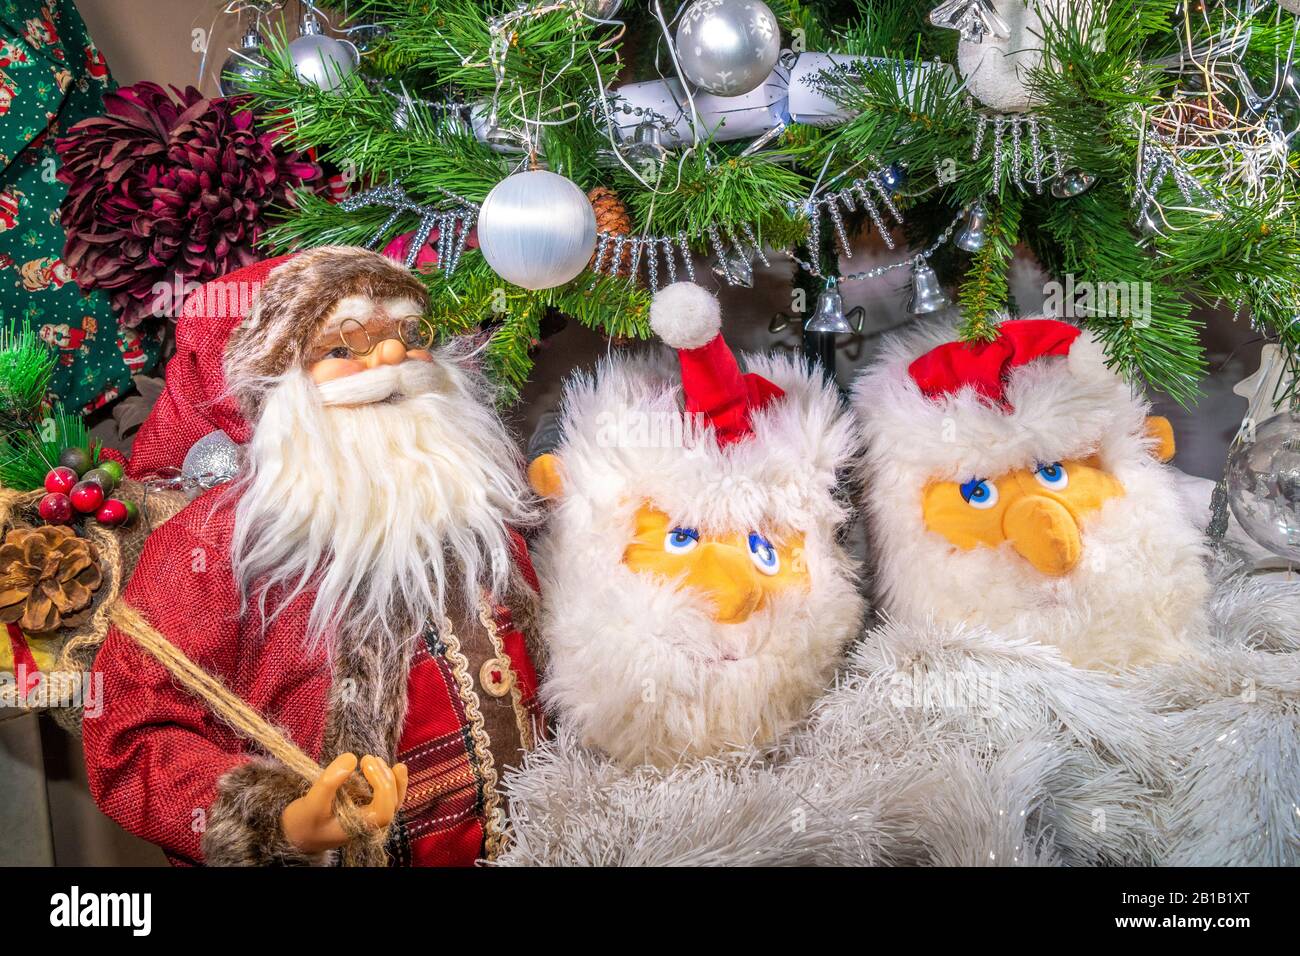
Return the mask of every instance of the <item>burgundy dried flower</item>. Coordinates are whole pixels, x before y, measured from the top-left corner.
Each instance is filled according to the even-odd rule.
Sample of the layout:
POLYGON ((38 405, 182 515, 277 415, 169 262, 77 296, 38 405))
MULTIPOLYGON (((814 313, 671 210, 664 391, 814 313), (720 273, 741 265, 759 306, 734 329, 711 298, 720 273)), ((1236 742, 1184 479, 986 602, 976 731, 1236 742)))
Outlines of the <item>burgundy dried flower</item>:
POLYGON ((157 312, 157 284, 202 283, 257 260, 254 245, 265 225, 268 207, 286 202, 292 189, 319 178, 320 167, 276 146, 274 133, 257 131, 252 112, 242 109, 244 98, 206 99, 196 88, 173 89, 178 103, 157 83, 142 82, 105 95, 106 115, 78 122, 56 144, 62 163, 58 178, 71 185, 60 214, 67 238, 63 255, 83 290, 106 289, 125 326, 134 326, 157 312))

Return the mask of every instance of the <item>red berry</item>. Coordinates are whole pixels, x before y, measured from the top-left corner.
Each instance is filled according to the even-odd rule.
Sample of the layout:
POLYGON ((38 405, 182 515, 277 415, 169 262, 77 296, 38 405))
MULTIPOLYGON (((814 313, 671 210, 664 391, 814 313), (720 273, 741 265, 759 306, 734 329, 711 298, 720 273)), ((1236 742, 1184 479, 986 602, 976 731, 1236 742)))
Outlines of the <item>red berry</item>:
POLYGON ((44 485, 46 492, 67 495, 78 481, 78 474, 69 467, 60 466, 52 469, 45 478, 44 485))
POLYGON ((65 524, 73 519, 73 507, 68 495, 61 493, 48 493, 40 501, 38 507, 41 518, 49 524, 65 524))
POLYGON ((129 518, 129 514, 126 503, 118 499, 107 499, 96 513, 96 518, 99 523, 111 527, 115 527, 125 524, 129 518))
POLYGON ((105 493, 103 489, 96 481, 80 481, 73 487, 70 497, 73 508, 80 513, 87 514, 97 511, 105 499, 105 493))

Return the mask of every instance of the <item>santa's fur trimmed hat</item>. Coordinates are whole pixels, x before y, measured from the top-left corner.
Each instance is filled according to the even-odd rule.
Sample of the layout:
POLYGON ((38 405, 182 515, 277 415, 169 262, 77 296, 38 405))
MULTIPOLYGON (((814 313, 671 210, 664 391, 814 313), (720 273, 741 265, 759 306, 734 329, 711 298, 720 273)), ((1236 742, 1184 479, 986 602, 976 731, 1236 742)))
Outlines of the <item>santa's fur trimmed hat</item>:
POLYGON ((259 376, 280 374, 302 356, 302 351, 326 314, 341 297, 358 292, 409 295, 424 303, 427 292, 409 271, 383 257, 360 248, 333 246, 263 260, 206 283, 187 297, 176 326, 176 352, 166 367, 164 391, 136 436, 128 470, 131 477, 140 478, 169 469, 179 469, 192 444, 215 430, 223 430, 237 444, 247 443, 259 403, 259 376), (237 391, 228 385, 227 372, 232 363, 242 384, 237 391))
POLYGON ((567 385, 561 417, 559 454, 573 486, 582 489, 594 506, 622 513, 630 496, 653 500, 677 519, 705 529, 751 528, 774 521, 791 529, 839 523, 847 513, 837 491, 837 473, 849 465, 856 443, 853 427, 834 388, 797 358, 772 355, 747 355, 745 373, 721 335, 718 301, 703 288, 683 281, 659 291, 651 308, 651 328, 678 352, 679 363, 669 363, 661 356, 645 356, 602 363, 594 375, 576 374, 567 385))
POLYGON ((895 337, 884 345, 879 359, 855 383, 852 396, 870 443, 887 452, 896 468, 923 484, 927 480, 965 481, 1099 453, 1105 463, 1119 457, 1147 456, 1151 442, 1144 429, 1148 405, 1124 379, 1107 366, 1102 343, 1090 333, 1054 318, 1004 321, 994 342, 958 342, 952 325, 946 324, 895 337))
POLYGON ((1185 511, 1171 468, 1158 459, 1171 448, 1147 430, 1148 402, 1106 364, 1101 343, 1090 333, 1054 319, 1004 321, 993 343, 960 343, 951 325, 903 334, 884 344, 882 358, 859 377, 852 394, 867 446, 861 462, 863 504, 876 554, 875 590, 882 608, 899 620, 985 626, 1002 638, 1054 644, 1075 665, 1119 667, 1178 657, 1204 629, 1205 547, 1194 517, 1185 511), (1077 518, 1083 556, 1062 576, 1043 574, 1010 545, 959 547, 926 523, 923 501, 929 483, 997 480, 1011 472, 1095 457, 1096 466, 1117 481, 1124 492, 1077 518))
POLYGON ((272 271, 291 257, 283 256, 260 261, 208 282, 187 296, 176 324, 175 353, 166 365, 164 390, 135 436, 128 468, 129 477, 138 479, 169 469, 179 469, 192 444, 215 430, 222 430, 239 445, 249 440, 250 426, 226 388, 223 366, 225 347, 231 333, 244 321, 259 289, 272 271))
POLYGON ((249 422, 256 423, 265 391, 275 379, 291 369, 303 366, 315 337, 338 302, 352 296, 363 296, 374 300, 409 299, 423 312, 428 306, 428 290, 409 270, 380 254, 357 247, 325 246, 300 253, 271 271, 254 300, 248 316, 231 335, 226 348, 224 368, 227 387, 249 422))

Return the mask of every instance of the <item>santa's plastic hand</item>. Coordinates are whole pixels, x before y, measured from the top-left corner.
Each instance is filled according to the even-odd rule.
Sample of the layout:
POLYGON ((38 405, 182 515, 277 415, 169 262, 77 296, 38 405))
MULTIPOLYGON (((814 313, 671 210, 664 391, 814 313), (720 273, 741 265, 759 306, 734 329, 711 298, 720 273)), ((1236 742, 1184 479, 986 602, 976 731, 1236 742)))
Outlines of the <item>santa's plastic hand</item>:
MULTIPOLYGON (((331 762, 307 793, 287 806, 281 817, 282 829, 287 841, 305 853, 318 853, 341 846, 347 841, 347 836, 335 812, 335 800, 338 792, 357 768, 357 758, 351 753, 344 753, 331 762)), ((372 801, 360 809, 362 819, 373 829, 382 829, 390 824, 404 801, 408 780, 407 767, 400 763, 390 769, 384 761, 367 754, 360 762, 360 768, 373 793, 372 801)))

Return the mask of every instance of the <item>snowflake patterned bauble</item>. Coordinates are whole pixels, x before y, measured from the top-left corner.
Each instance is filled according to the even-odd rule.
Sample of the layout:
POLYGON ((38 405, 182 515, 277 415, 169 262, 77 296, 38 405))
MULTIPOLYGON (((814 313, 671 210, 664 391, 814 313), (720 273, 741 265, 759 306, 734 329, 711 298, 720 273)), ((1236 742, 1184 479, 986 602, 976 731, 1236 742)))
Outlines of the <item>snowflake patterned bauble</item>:
POLYGON ((676 53, 682 72, 689 81, 704 92, 720 96, 738 96, 751 92, 763 83, 776 67, 780 53, 780 31, 776 18, 768 6, 760 0, 695 0, 683 14, 676 31, 676 53))
POLYGON ((1057 24, 1086 24, 1091 18, 1091 6, 1086 0, 1028 0, 992 0, 990 6, 1001 22, 1007 26, 1008 37, 987 34, 978 43, 964 38, 958 42, 957 66, 969 92, 986 107, 1001 113, 1024 112, 1037 105, 1026 83, 1030 72, 1043 65, 1043 38, 1045 29, 1058 29, 1057 24))

